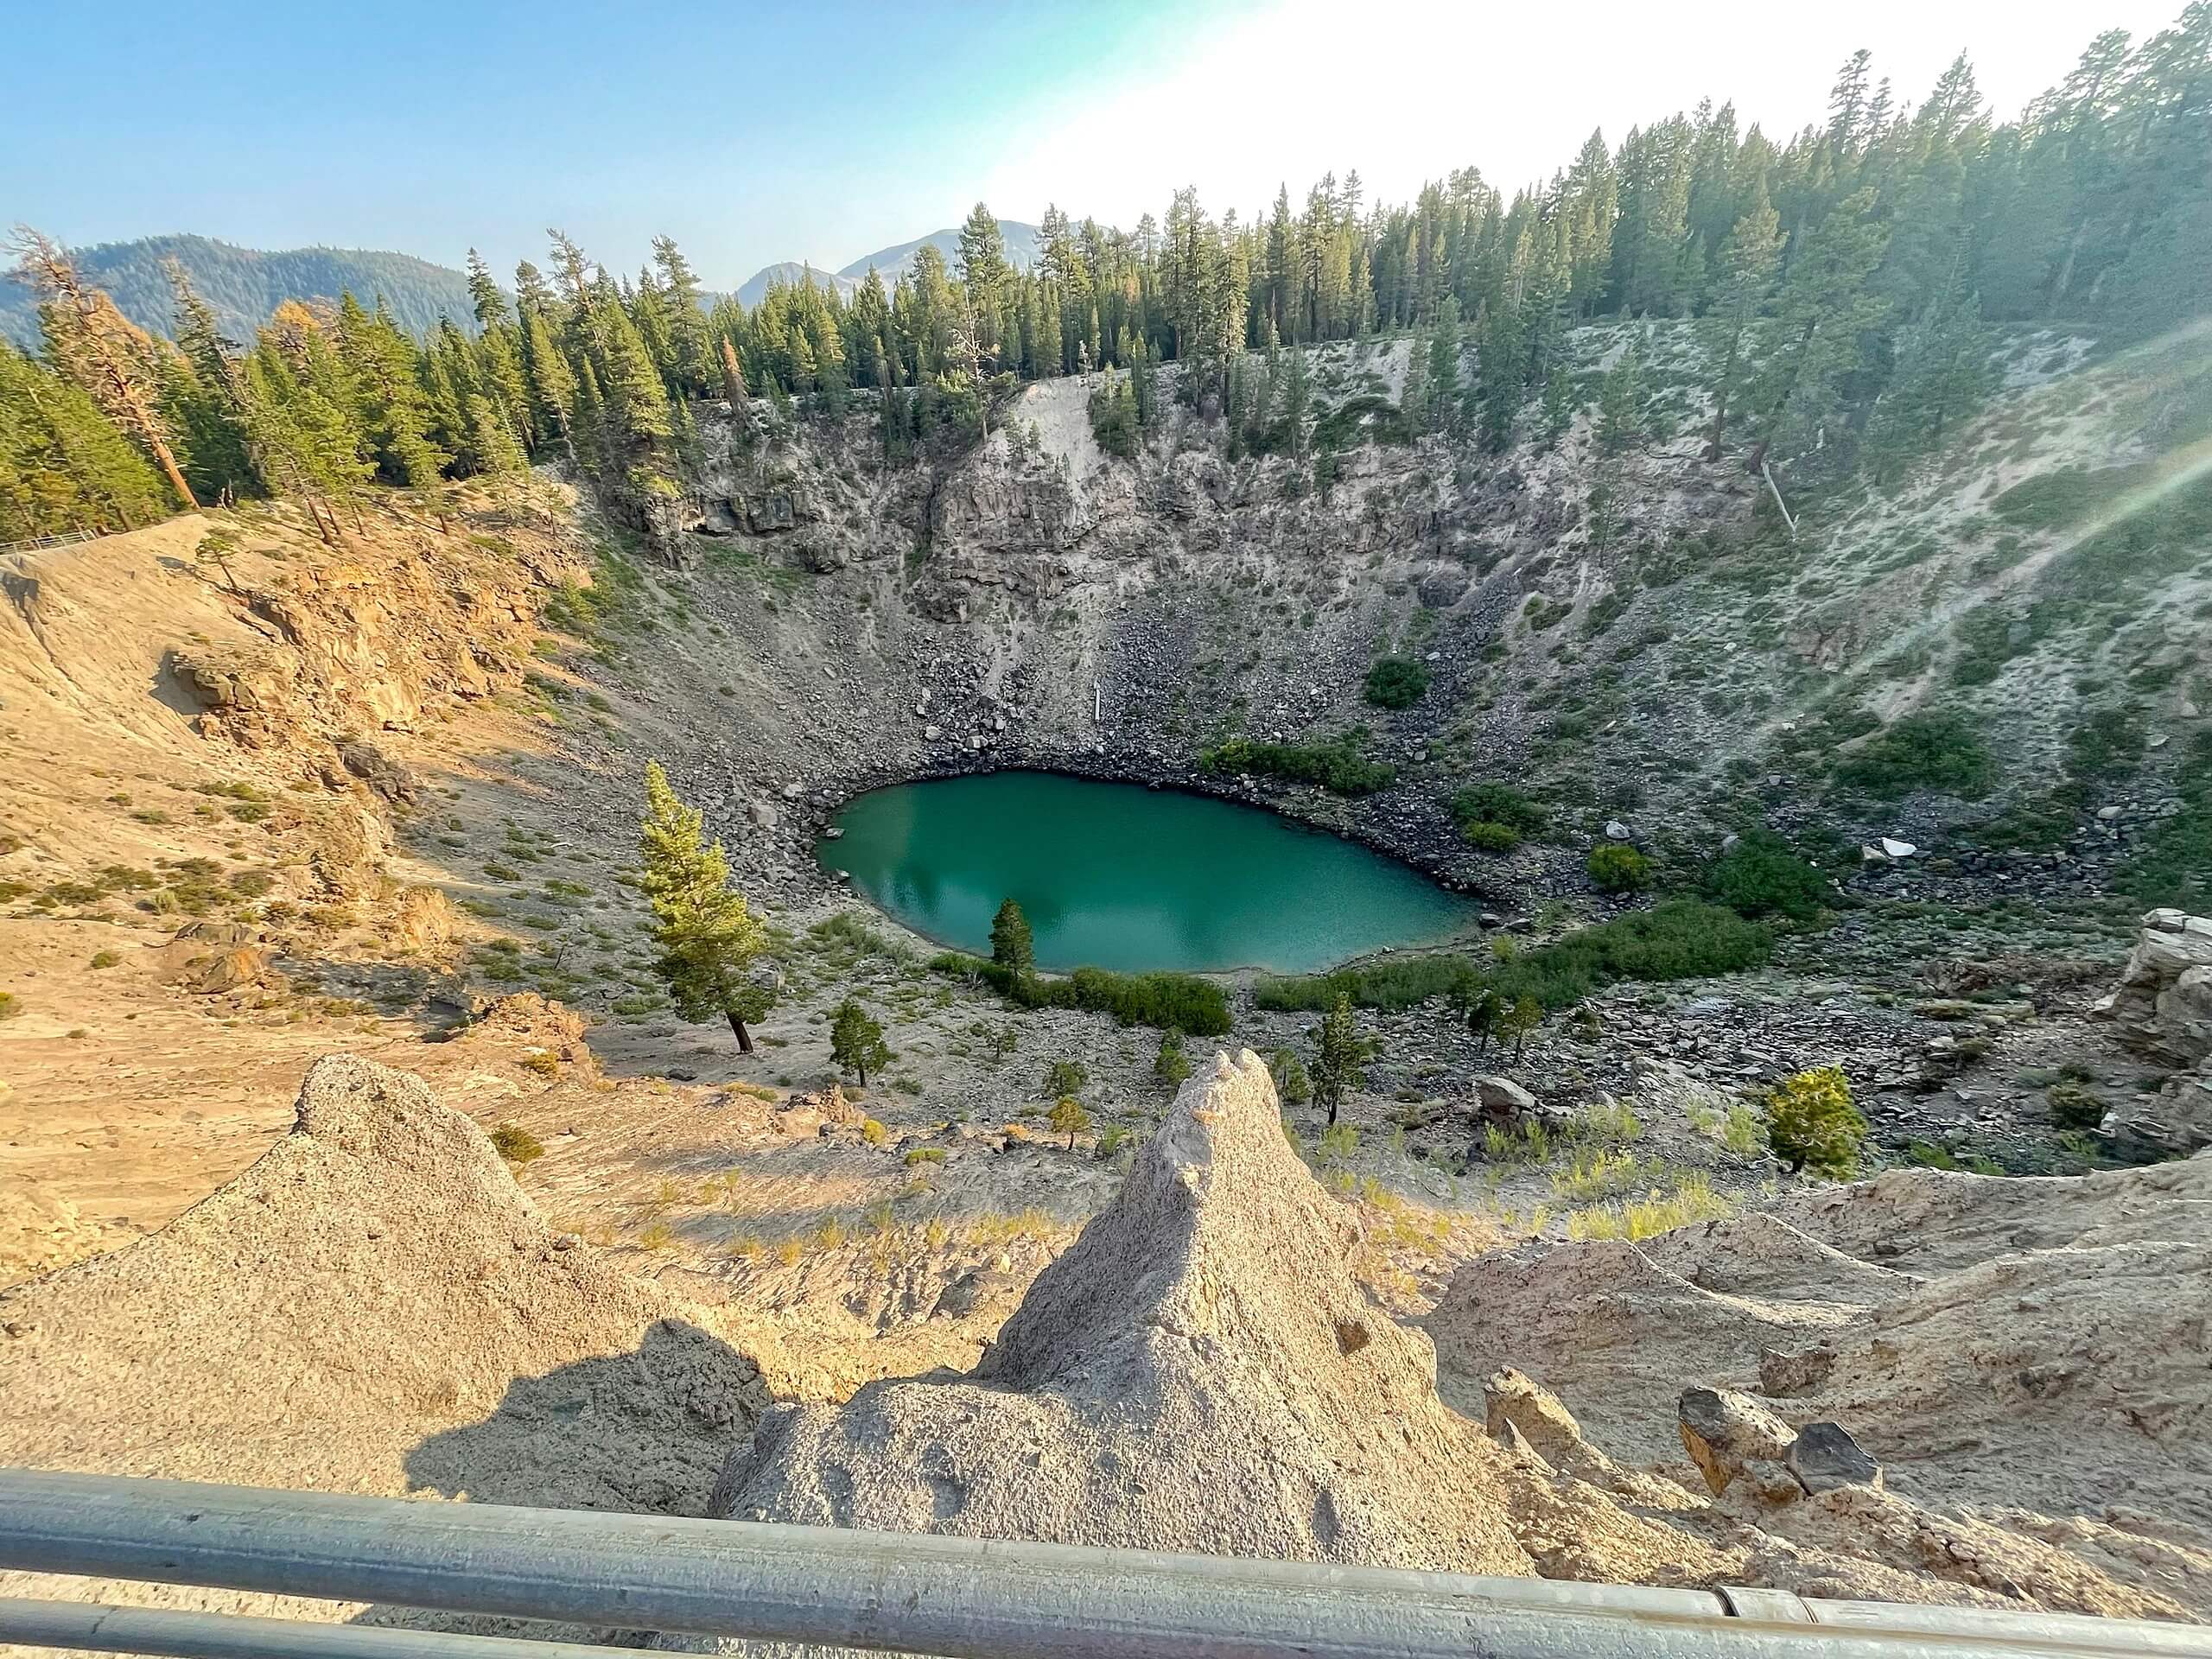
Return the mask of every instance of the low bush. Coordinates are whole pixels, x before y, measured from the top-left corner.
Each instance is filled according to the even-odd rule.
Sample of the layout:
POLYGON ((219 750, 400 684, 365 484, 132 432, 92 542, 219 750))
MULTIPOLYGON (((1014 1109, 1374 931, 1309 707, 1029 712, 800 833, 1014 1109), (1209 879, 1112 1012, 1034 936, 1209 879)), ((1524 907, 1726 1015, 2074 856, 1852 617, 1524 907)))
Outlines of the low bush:
POLYGON ((1622 981, 1659 982, 1740 971, 1765 963, 1774 946, 1771 929, 1726 909, 1693 899, 1674 899, 1481 964, 1467 957, 1443 955, 1401 957, 1321 975, 1260 978, 1252 988, 1256 1007, 1276 1011, 1324 1011, 1342 994, 1357 1007, 1395 1012, 1438 995, 1468 999, 1487 988, 1509 1004, 1527 995, 1546 1010, 1564 1010, 1605 985, 1622 981))
POLYGON ((1506 850, 1522 836, 1538 834, 1545 828, 1548 815, 1545 807, 1507 784, 1487 780, 1457 791, 1449 805, 1453 819, 1470 842, 1488 850, 1506 850), (1483 825, 1496 826, 1490 830, 1480 830, 1483 825))
POLYGON ((2174 786, 2185 810, 2156 823, 2139 842, 2120 877, 2119 886, 2133 900, 2145 906, 2173 906, 2197 914, 2212 913, 2212 731, 2198 732, 2174 775, 2174 786))
POLYGON ((1201 753, 1197 760, 1200 769, 1211 773, 1247 773, 1280 778, 1289 781, 1319 785, 1338 794, 1356 797, 1376 793, 1389 787, 1396 779, 1393 766, 1370 759, 1363 753, 1364 729, 1357 728, 1338 737, 1298 743, 1263 742, 1234 737, 1201 753))
POLYGON ((2089 781, 2129 771, 2140 759, 2145 748, 2146 735, 2140 719, 2128 709, 2106 709, 2094 712, 2074 727, 2068 738, 2066 769, 2071 776, 2089 781))
POLYGON ((493 1147, 509 1165, 518 1166, 541 1157, 544 1152, 542 1144, 529 1130, 512 1123, 502 1123, 491 1131, 489 1138, 493 1147))
POLYGON ((1322 1012, 1332 1007, 1340 993, 1357 1007, 1389 1011, 1404 1010, 1433 996, 1459 995, 1482 977, 1466 957, 1446 955, 1402 957, 1320 975, 1263 977, 1254 983, 1253 995, 1257 1007, 1277 1011, 1322 1012))
POLYGON ((2079 1082, 2062 1081, 2050 1090, 2046 1097, 2052 1124, 2063 1130, 2095 1130, 2101 1123, 2107 1107, 2101 1097, 2079 1082))
POLYGON ((1702 1172, 1683 1173, 1669 1195, 1654 1192, 1641 1201, 1602 1205, 1572 1213, 1566 1218, 1569 1240, 1640 1240, 1684 1226, 1726 1217, 1735 1213, 1734 1203, 1713 1189, 1702 1172))
POLYGON ((1521 833, 1510 824, 1495 821, 1481 820, 1463 826, 1462 835, 1468 843, 1481 851, 1501 854, 1513 850, 1521 842, 1521 833))
POLYGON ((2086 518, 2100 506, 2145 481, 2147 470, 2139 465, 2091 470, 2079 467, 2064 467, 2037 474, 1999 494, 1990 505, 1996 516, 2005 523, 2030 529, 2058 529, 2086 518))
POLYGON ((1177 1088, 1192 1075, 1193 1066, 1183 1046, 1179 1032, 1172 1027, 1163 1030, 1153 1068, 1155 1078, 1171 1089, 1177 1088))
POLYGON ((1402 656, 1388 656, 1376 660, 1366 674, 1363 696, 1371 705, 1393 709, 1408 709, 1425 693, 1430 682, 1430 671, 1421 659, 1402 656))
POLYGON ((1847 1075, 1836 1065, 1826 1065, 1806 1070, 1782 1080, 1770 1091, 1766 1103, 1770 1147, 1794 1174, 1807 1168, 1833 1179, 1847 1179, 1858 1173, 1860 1148, 1870 1127, 1854 1104, 1847 1075))
POLYGON ((1707 896, 1746 917, 1781 916, 1795 920, 1808 920, 1818 915, 1830 893, 1828 881, 1817 867, 1797 856, 1781 836, 1764 829, 1744 833, 1734 846, 1710 862, 1702 884, 1707 896))
POLYGON ((1075 1008, 1112 1014, 1121 1025, 1174 1027, 1194 1036, 1225 1035, 1230 1028, 1229 1004, 1221 986, 1196 976, 1176 973, 1125 975, 1085 966, 1062 978, 1017 973, 987 959, 946 951, 932 958, 930 966, 939 973, 982 980, 1018 1007, 1075 1008))
POLYGON ((1587 860, 1586 869, 1592 882, 1602 893, 1618 893, 1642 892, 1650 887, 1651 866, 1648 856, 1631 846, 1609 842, 1594 847, 1587 860))
POLYGON ((1870 740, 1858 752, 1844 758, 1835 768, 1836 779, 1847 787, 1882 800, 1896 800, 1923 788, 1975 800, 1987 795, 1995 780, 1994 764, 1977 729, 1959 712, 1936 709, 1908 715, 1870 740))

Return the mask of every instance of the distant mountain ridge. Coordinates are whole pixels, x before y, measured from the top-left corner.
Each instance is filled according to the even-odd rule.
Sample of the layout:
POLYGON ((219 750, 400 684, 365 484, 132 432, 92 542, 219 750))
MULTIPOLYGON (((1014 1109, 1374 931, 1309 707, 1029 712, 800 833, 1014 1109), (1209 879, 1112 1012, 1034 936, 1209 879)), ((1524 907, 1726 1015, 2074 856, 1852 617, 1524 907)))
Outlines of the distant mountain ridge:
MULTIPOLYGON (((435 328, 442 315, 473 333, 476 325, 464 272, 409 255, 386 251, 314 247, 274 251, 256 250, 192 234, 174 233, 70 250, 86 279, 107 291, 129 320, 157 334, 171 334, 174 308, 162 263, 176 257, 232 338, 246 341, 285 300, 334 300, 348 290, 366 305, 381 296, 402 327, 419 338, 435 328)), ((783 261, 763 267, 735 291, 746 308, 756 306, 772 284, 808 279, 850 297, 874 268, 888 285, 925 244, 938 246, 950 265, 957 261, 958 227, 949 227, 861 256, 833 273, 804 261, 783 261)), ((29 347, 39 341, 35 296, 26 284, 0 274, 0 336, 29 347)), ((1028 222, 998 220, 1011 263, 1027 268, 1040 257, 1040 232, 1028 222)))
MULTIPOLYGON (((179 260, 229 336, 247 340, 285 299, 333 299, 348 289, 367 305, 381 296, 403 328, 419 336, 434 328, 442 314, 474 332, 474 320, 464 273, 408 255, 391 251, 316 247, 276 251, 256 251, 197 235, 178 233, 71 250, 83 276, 108 292, 126 317, 143 327, 168 334, 173 321, 171 294, 161 266, 167 257, 179 260)), ((0 275, 0 334, 22 345, 37 344, 36 298, 26 284, 0 275)))
MULTIPOLYGON (((810 275, 818 287, 835 288, 848 298, 863 283, 871 268, 878 272, 887 288, 924 245, 937 245, 950 265, 957 261, 959 228, 950 226, 918 238, 865 254, 831 273, 804 261, 782 261, 764 267, 737 289, 736 298, 748 309, 758 304, 770 287, 779 282, 795 285, 810 275)), ((1036 226, 1022 221, 999 219, 998 224, 1011 264, 1024 269, 1034 264, 1041 256, 1041 232, 1036 226)))

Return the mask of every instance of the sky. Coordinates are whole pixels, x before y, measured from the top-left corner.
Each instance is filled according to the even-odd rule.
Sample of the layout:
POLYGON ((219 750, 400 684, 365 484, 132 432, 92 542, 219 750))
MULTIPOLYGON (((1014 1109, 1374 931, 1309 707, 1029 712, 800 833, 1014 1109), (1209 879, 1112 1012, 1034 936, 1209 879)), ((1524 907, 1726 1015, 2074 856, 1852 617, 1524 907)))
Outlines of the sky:
POLYGON ((1860 0, 1848 6, 1775 7, 1770 0, 1503 6, 1438 0, 1079 0, 887 4, 606 3, 390 0, 375 7, 83 1, 13 10, 0 55, 0 224, 25 220, 75 246, 176 230, 268 249, 317 244, 399 250, 454 266, 475 245, 504 273, 521 257, 543 261, 544 228, 557 226, 617 269, 642 264, 653 234, 674 235, 710 288, 732 288, 768 261, 804 257, 827 269, 960 219, 980 197, 1001 218, 1036 220, 1047 205, 1127 226, 1191 183, 1210 210, 1262 211, 1286 181, 1295 204, 1324 171, 1360 170, 1370 200, 1406 200, 1425 180, 1471 163, 1505 192, 1563 168, 1594 127, 1609 140, 1712 95, 1778 137, 1821 117, 1836 67, 1859 46, 1913 103, 1963 48, 1991 105, 2006 117, 2063 75, 2094 33, 2116 26, 2140 37, 2171 23, 2183 0, 1860 0))

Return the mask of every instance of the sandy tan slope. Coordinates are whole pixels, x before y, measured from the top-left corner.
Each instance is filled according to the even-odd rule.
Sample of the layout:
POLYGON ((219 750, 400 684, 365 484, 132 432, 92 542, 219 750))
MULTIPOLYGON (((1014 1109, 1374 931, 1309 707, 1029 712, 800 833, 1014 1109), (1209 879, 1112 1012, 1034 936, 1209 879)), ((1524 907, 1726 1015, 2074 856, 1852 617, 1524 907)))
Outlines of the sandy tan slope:
POLYGON ((696 1509, 721 1458, 744 1438, 764 1397, 754 1365, 699 1325, 696 1312, 550 1230, 473 1122, 441 1105, 416 1077, 341 1055, 316 1064, 299 1096, 296 1128, 250 1169, 155 1236, 0 1294, 0 1461, 40 1466, 384 1493, 422 1488, 497 1500, 644 1509, 696 1509))

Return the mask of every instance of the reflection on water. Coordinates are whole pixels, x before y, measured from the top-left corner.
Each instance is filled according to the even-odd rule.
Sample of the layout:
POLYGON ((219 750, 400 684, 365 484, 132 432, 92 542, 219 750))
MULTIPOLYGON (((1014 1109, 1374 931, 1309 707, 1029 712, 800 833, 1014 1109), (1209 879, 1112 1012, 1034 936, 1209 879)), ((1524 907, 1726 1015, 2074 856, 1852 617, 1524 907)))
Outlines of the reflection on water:
POLYGON ((1014 897, 1030 921, 1039 966, 1061 971, 1084 963, 1126 971, 1154 969, 1309 971, 1380 947, 1437 941, 1471 925, 1476 907, 1408 868, 1354 844, 1264 811, 1199 797, 1038 772, 1014 772, 886 788, 855 801, 838 819, 844 836, 817 848, 824 866, 849 872, 858 892, 919 932, 966 950, 988 951, 990 921, 1002 899, 1014 897))

